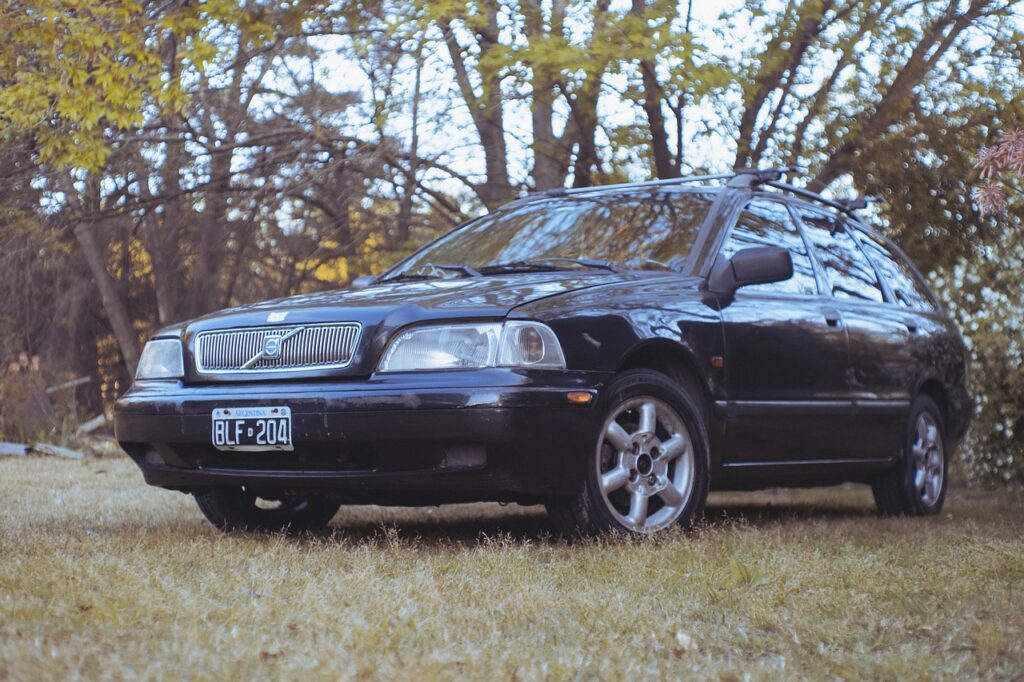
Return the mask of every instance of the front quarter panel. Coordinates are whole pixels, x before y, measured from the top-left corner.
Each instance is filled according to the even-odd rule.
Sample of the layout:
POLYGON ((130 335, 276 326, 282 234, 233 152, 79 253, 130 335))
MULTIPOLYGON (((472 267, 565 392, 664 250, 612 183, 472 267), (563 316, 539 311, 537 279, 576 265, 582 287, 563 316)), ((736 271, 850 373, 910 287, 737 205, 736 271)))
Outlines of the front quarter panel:
POLYGON ((562 344, 568 368, 612 373, 621 368, 631 354, 648 346, 655 345, 686 357, 712 396, 719 396, 722 384, 721 370, 711 367, 710 359, 723 353, 722 319, 716 301, 697 289, 699 280, 678 275, 669 275, 627 283, 598 287, 528 304, 515 309, 509 317, 541 320, 553 328, 562 344))

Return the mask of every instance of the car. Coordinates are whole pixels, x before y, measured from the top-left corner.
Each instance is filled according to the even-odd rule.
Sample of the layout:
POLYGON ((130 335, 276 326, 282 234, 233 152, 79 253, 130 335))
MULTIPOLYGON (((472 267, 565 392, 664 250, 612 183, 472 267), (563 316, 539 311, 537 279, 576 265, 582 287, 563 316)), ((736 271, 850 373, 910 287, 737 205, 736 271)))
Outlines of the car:
POLYGON ((865 203, 832 201, 782 181, 789 169, 763 170, 530 194, 465 224, 420 249, 387 272, 344 290, 305 294, 233 308, 159 330, 144 347, 133 386, 115 405, 115 437, 151 485, 192 494, 208 521, 225 530, 313 530, 324 527, 343 504, 424 505, 486 501, 545 505, 556 528, 566 535, 649 533, 694 525, 702 513, 709 491, 868 483, 882 514, 918 516, 938 513, 946 495, 950 457, 962 441, 973 410, 965 379, 965 346, 957 329, 906 255, 856 216, 865 203))

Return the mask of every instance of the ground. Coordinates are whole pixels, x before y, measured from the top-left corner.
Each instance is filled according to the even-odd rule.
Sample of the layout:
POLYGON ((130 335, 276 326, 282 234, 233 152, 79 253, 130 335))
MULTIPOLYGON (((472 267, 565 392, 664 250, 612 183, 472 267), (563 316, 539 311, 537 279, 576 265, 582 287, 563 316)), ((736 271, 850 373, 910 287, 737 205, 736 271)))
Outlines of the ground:
POLYGON ((520 679, 619 678, 1021 678, 1024 674, 1024 497, 954 490, 942 515, 931 519, 879 519, 866 488, 714 495, 706 522, 697 532, 636 541, 602 540, 570 545, 552 538, 542 509, 478 505, 406 510, 343 508, 326 534, 314 536, 225 536, 205 524, 189 496, 147 488, 128 459, 68 460, 30 458, 0 460, 0 491, 6 501, 0 532, 0 679, 139 678, 247 679, 252 678, 520 679))

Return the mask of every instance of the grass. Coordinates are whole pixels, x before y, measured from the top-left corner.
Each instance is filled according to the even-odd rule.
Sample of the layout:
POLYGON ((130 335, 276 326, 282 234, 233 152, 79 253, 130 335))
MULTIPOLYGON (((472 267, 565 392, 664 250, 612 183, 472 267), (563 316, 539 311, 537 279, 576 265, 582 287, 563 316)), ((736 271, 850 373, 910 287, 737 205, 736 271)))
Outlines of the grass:
POLYGON ((853 487, 814 491, 713 495, 706 524, 695 534, 632 541, 608 539, 572 545, 551 539, 542 509, 486 505, 404 510, 344 507, 325 536, 223 536, 205 524, 188 496, 147 488, 128 459, 28 459, 0 461, 0 488, 5 502, 0 529, 0 679, 331 678, 446 679, 695 678, 1019 678, 1024 675, 1024 498, 954 491, 942 516, 929 519, 878 519, 867 491, 853 487))

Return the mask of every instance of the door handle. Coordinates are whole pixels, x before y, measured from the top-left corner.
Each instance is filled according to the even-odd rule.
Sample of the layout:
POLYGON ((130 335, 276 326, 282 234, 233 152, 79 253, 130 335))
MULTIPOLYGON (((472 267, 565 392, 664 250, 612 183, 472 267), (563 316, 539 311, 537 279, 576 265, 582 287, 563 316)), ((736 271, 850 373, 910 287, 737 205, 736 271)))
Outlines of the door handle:
POLYGON ((833 327, 839 327, 841 324, 841 317, 839 311, 832 309, 825 309, 824 314, 825 320, 828 326, 833 327))

